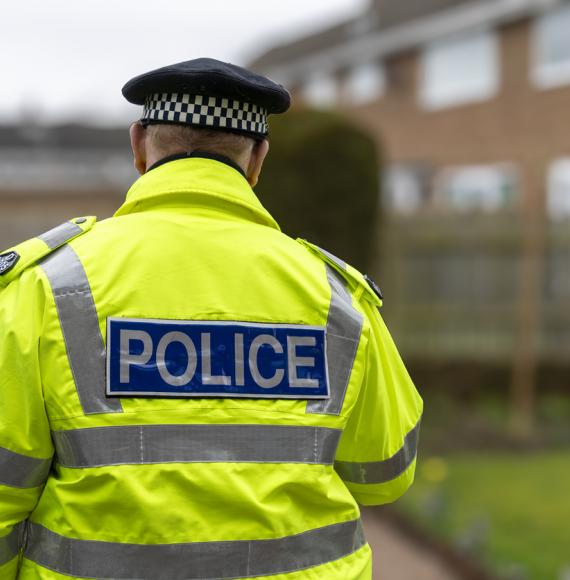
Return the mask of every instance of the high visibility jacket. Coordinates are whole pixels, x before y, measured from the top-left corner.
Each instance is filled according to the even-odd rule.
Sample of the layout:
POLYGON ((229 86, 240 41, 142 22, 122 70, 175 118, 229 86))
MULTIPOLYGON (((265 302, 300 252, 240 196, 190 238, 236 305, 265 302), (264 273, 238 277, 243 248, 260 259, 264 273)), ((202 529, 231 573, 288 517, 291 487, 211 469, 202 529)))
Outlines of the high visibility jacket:
POLYGON ((114 218, 95 223, 95 218, 76 219, 3 253, 0 281, 0 579, 96 578, 165 580, 246 578, 351 580, 371 578, 371 554, 360 525, 358 504, 382 504, 397 499, 413 481, 421 402, 378 311, 381 300, 358 271, 323 250, 284 235, 237 170, 215 159, 193 158, 167 162, 138 178, 114 218), (223 344, 214 352, 213 339, 224 341, 219 324, 228 334, 237 328, 258 338, 237 364, 223 344), (209 374, 214 397, 187 392, 175 361, 184 354, 186 378, 209 374), (140 326, 132 341, 109 348, 111 324, 140 326), (320 354, 306 354, 323 336, 325 371, 317 380, 309 376, 320 354), (111 396, 115 362, 133 394, 111 396), (206 346, 195 345, 191 329, 208 329, 206 346), (147 377, 166 390, 140 394, 147 377), (306 389, 325 384, 328 396, 311 398, 306 389), (219 379, 222 356, 236 366, 219 379), (266 392, 267 396, 248 395, 248 388, 266 392))

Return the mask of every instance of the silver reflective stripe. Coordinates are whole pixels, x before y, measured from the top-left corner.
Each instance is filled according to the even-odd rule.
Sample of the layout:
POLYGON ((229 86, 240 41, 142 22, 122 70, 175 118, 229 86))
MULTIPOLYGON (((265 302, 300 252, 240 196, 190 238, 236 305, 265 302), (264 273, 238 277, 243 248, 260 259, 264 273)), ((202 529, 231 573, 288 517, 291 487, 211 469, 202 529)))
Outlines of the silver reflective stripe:
POLYGON ((330 398, 326 400, 317 400, 308 402, 306 409, 307 413, 339 415, 343 405, 359 343, 363 322, 363 316, 352 305, 351 295, 346 288, 344 279, 332 268, 327 265, 327 276, 331 289, 331 300, 326 329, 326 348, 330 389, 330 398))
POLYGON ((219 580, 280 574, 309 568, 337 560, 351 554, 365 545, 365 541, 360 520, 352 520, 277 539, 198 542, 170 544, 143 544, 118 543, 74 539, 62 536, 37 524, 29 524, 27 548, 24 556, 39 565, 69 576, 105 579, 170 580, 219 580))
POLYGON ((23 529, 22 524, 19 524, 12 528, 12 530, 7 535, 0 538, 0 565, 5 564, 17 556, 20 548, 21 540, 21 533, 23 529))
POLYGON ((184 462, 241 462, 333 464, 341 430, 319 427, 264 425, 136 425, 132 426, 102 427, 52 432, 58 463, 64 467, 79 468, 126 464, 138 464, 184 462))
POLYGON ((347 270, 347 265, 344 261, 333 254, 322 248, 318 246, 314 245, 315 248, 319 248, 317 249, 330 260, 343 270, 347 270))
POLYGON ((343 480, 349 482, 365 484, 376 484, 388 482, 394 479, 406 471, 413 462, 416 457, 419 434, 420 422, 419 420, 415 427, 406 435, 403 446, 399 449, 397 453, 385 460, 373 462, 355 462, 335 461, 335 469, 343 480))
POLYGON ((50 249, 55 249, 84 231, 79 226, 71 222, 66 222, 37 237, 45 242, 50 249))
POLYGON ((122 412, 122 407, 119 399, 107 399, 105 395, 105 348, 99 325, 96 308, 87 276, 78 256, 68 244, 57 250, 40 263, 50 282, 54 296, 71 369, 83 410, 86 414, 122 412))
POLYGON ((52 459, 39 459, 16 453, 10 450, 0 447, 0 485, 21 488, 30 488, 42 485, 47 479, 51 467, 52 459))

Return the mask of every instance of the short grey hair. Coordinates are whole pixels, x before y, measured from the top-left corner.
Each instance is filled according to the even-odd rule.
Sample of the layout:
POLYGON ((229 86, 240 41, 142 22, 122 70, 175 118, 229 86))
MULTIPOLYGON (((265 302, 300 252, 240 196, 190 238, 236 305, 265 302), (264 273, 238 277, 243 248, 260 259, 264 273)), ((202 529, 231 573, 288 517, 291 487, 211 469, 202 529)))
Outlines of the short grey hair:
POLYGON ((215 130, 178 124, 149 124, 146 129, 151 144, 158 154, 162 156, 185 152, 189 153, 194 151, 201 150, 226 156, 238 163, 244 159, 253 149, 256 143, 255 138, 226 131, 215 130))

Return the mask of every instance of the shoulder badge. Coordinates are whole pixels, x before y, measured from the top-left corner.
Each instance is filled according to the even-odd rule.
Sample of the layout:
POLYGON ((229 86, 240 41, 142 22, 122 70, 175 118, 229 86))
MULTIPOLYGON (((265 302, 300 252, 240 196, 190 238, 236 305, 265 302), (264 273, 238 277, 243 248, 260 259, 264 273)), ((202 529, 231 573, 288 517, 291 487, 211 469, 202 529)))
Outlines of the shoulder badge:
POLYGON ((378 307, 382 305, 382 293, 376 283, 369 277, 364 275, 341 259, 327 251, 303 239, 298 238, 297 241, 319 257, 330 266, 340 273, 356 293, 360 288, 361 295, 378 307))
POLYGON ((45 233, 24 242, 0 254, 0 289, 7 286, 10 282, 16 279, 28 268, 63 245, 78 237, 91 229, 96 221, 96 217, 84 217, 71 220, 45 233))
POLYGON ((16 265, 20 258, 20 256, 16 251, 11 251, 1 254, 0 255, 0 276, 5 274, 9 272, 16 265))

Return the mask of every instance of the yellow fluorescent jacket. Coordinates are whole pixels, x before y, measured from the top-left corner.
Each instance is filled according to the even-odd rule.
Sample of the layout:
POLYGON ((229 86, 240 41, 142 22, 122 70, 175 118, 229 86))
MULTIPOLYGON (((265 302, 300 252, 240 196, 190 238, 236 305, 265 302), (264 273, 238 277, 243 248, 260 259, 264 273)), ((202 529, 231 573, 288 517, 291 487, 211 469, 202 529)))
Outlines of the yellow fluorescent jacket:
POLYGON ((0 579, 100 578, 157 580, 250 578, 351 580, 371 578, 371 555, 361 529, 358 505, 382 504, 396 500, 413 481, 422 404, 378 311, 380 302, 360 273, 322 249, 284 235, 237 170, 216 160, 196 158, 171 161, 145 174, 133 186, 115 217, 95 224, 95 218, 78 218, 14 248, 21 260, 0 278, 0 579), (330 398, 322 400, 221 398, 178 398, 106 397, 106 321, 112 317, 177 321, 233 321, 325 327, 330 398))

